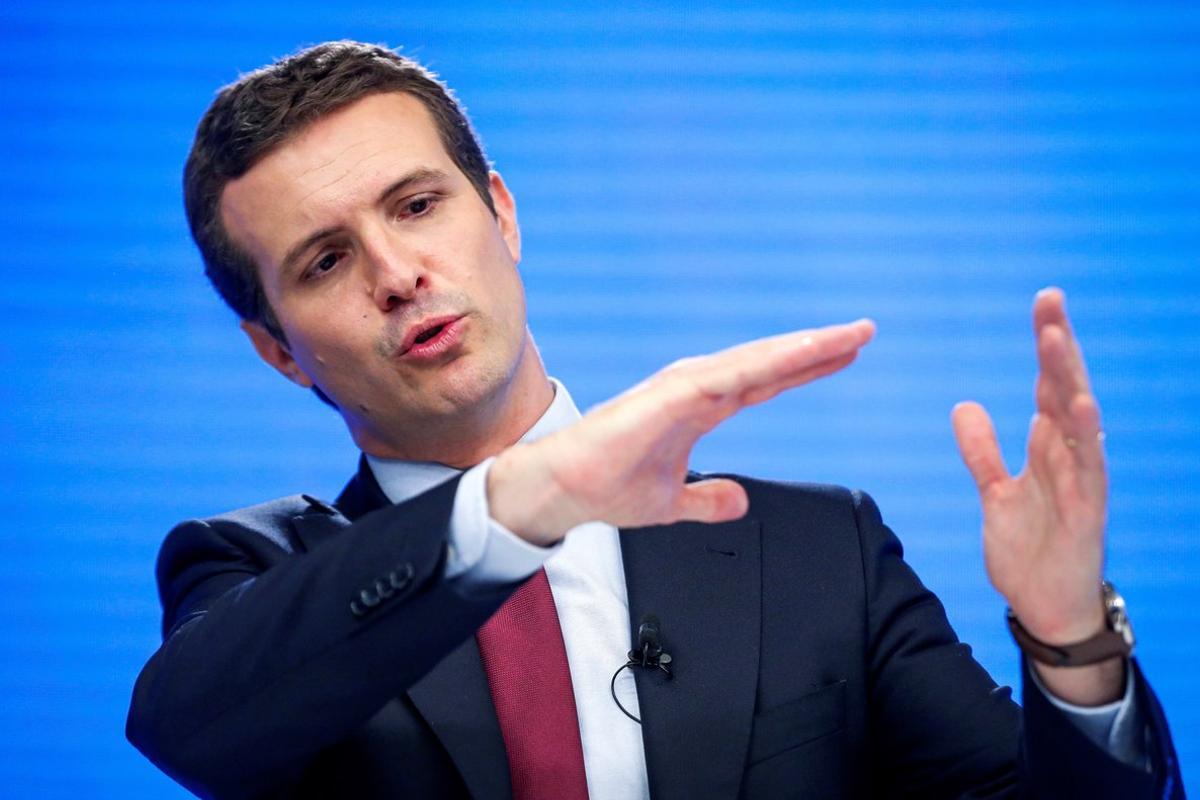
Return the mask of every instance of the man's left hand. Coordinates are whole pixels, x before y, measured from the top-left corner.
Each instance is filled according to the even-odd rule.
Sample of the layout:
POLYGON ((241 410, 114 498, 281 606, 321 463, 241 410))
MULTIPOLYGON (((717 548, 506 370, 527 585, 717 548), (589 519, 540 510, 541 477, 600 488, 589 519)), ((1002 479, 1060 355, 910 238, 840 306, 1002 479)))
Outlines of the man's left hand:
MULTIPOLYGON (((961 403, 953 410, 952 421, 961 454, 977 484, 983 509, 984 556, 989 578, 1031 635, 1049 644, 1070 644, 1089 638, 1103 629, 1105 622, 1100 587, 1103 566, 1107 492, 1107 479, 1099 406, 1092 395, 1083 358, 1065 313, 1063 292, 1046 288, 1034 300, 1033 317, 1039 372, 1036 384, 1036 412, 1031 423, 1025 468, 1014 478, 1006 470, 988 413, 978 403, 961 403)), ((1054 668, 1036 664, 1046 688, 1063 699, 1081 705, 1098 705, 1118 698, 1123 689, 1123 660, 1113 659, 1090 667, 1054 668)))

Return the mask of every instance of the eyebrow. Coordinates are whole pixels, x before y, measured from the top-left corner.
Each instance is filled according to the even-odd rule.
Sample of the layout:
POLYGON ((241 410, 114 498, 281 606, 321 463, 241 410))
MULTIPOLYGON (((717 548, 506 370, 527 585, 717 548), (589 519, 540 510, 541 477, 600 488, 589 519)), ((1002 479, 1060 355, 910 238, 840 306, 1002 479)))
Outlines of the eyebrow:
MULTIPOLYGON (((393 196, 417 185, 447 180, 449 176, 444 170, 429 168, 421 168, 408 173, 392 183, 381 192, 377 200, 377 204, 384 204, 393 196)), ((341 224, 323 228, 307 236, 289 249, 281 263, 281 274, 286 276, 291 273, 302 256, 313 246, 322 240, 343 230, 341 224)))

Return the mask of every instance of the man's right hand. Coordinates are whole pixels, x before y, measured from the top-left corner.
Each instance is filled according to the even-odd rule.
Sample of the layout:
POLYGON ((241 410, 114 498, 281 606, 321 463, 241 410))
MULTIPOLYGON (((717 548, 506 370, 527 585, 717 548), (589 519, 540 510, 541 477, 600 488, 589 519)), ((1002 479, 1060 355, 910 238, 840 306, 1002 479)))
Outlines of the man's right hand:
POLYGON ((531 543, 549 547, 575 526, 598 519, 618 527, 636 527, 690 520, 715 523, 735 519, 747 513, 748 499, 742 487, 730 479, 712 479, 686 484, 689 456, 697 439, 740 410, 844 368, 874 335, 875 325, 867 320, 759 339, 711 354, 679 360, 613 399, 591 410, 579 422, 535 442, 515 445, 499 454, 488 472, 487 495, 492 518, 531 543))

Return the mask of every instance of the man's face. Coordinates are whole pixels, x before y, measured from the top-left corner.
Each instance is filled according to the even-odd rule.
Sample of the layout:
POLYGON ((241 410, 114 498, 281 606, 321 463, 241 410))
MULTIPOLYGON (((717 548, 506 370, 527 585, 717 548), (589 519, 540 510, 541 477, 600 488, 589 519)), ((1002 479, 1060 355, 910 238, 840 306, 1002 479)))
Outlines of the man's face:
POLYGON ((516 268, 521 247, 512 200, 497 174, 490 180, 496 218, 444 149, 431 116, 417 99, 401 93, 371 95, 315 122, 224 188, 221 217, 232 239, 254 257, 268 299, 288 340, 285 348, 267 337, 260 326, 244 325, 262 356, 301 386, 315 383, 337 404, 361 448, 386 453, 394 443, 489 404, 512 381, 527 344, 524 291, 516 268), (450 323, 430 330, 431 322, 450 323))

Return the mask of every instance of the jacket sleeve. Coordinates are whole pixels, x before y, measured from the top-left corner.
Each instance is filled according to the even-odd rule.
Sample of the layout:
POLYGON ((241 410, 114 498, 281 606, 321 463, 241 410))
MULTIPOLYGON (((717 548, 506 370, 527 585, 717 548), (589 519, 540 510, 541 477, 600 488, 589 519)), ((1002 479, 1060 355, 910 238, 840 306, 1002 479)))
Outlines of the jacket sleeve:
POLYGON ((1131 659, 1126 666, 1133 672, 1135 697, 1145 729, 1140 732, 1146 742, 1148 769, 1127 765, 1096 745, 1034 686, 1027 661, 1022 663, 1025 734, 1023 742, 1025 765, 1032 796, 1050 798, 1071 796, 1105 798, 1152 798, 1166 800, 1184 800, 1184 791, 1178 763, 1166 719, 1160 704, 1135 659, 1131 659))
POLYGON ((876 790, 890 797, 1038 798, 1087 797, 1132 800, 1139 798, 1183 798, 1178 769, 1161 709, 1134 661, 1135 693, 1146 713, 1151 769, 1147 771, 1124 764, 1094 744, 1024 676, 1024 713, 1011 701, 1009 688, 997 686, 955 635, 937 598, 924 586, 904 560, 900 541, 882 521, 875 503, 865 494, 854 493, 856 520, 861 542, 867 595, 870 708, 874 757, 881 766, 875 778, 876 790))
POLYGON ((158 578, 164 609, 164 641, 135 682, 126 735, 149 759, 189 789, 204 796, 239 797, 260 794, 298 774, 317 751, 351 734, 390 699, 404 692, 486 621, 513 588, 474 589, 468 597, 443 578, 449 520, 457 485, 457 478, 407 502, 368 513, 307 552, 291 554, 283 547, 279 519, 257 519, 254 514, 214 522, 190 521, 170 532, 159 556, 158 578))

